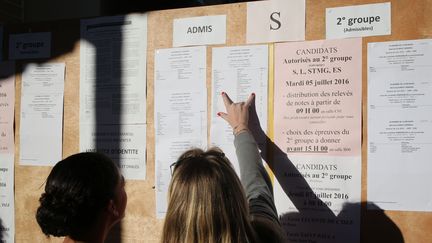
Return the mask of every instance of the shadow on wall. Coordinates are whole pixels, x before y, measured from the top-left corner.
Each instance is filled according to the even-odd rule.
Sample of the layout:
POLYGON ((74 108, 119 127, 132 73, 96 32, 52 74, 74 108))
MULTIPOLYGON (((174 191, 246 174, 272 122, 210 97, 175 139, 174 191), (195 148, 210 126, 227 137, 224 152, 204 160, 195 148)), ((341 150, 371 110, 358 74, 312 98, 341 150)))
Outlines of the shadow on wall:
MULTIPOLYGON (((125 20, 124 16, 119 16, 110 22, 98 23, 87 25, 85 30, 81 30, 86 34, 80 37, 89 43, 94 49, 95 53, 86 53, 87 57, 94 60, 95 77, 97 79, 92 81, 93 77, 87 78, 87 68, 84 82, 95 82, 94 93, 85 98, 94 102, 93 106, 95 109, 96 119, 96 123, 92 129, 97 134, 93 141, 96 141, 95 148, 98 152, 111 151, 117 151, 121 146, 121 124, 124 104, 123 95, 124 87, 123 76, 128 70, 133 72, 133 68, 123 65, 127 62, 137 61, 135 60, 124 60, 123 53, 130 50, 123 50, 124 39, 123 28, 131 23, 125 20), (106 143, 108 137, 110 142, 106 143)), ((117 243, 121 242, 122 223, 117 223, 111 230, 106 240, 107 243, 117 243)), ((122 168, 121 162, 118 154, 106 154, 112 159, 122 168)))
MULTIPOLYGON (((122 66, 121 58, 122 58, 123 35, 121 26, 124 24, 124 17, 119 17, 111 26, 103 25, 96 25, 91 27, 93 32, 109 32, 103 38, 95 39, 96 38, 83 39, 93 46, 95 51, 90 58, 94 58, 95 80, 95 93, 90 97, 85 97, 94 103, 96 118, 96 123, 94 127, 96 137, 94 138, 96 142, 95 146, 97 150, 106 149, 106 145, 99 142, 105 138, 98 135, 110 133, 111 138, 110 149, 117 150, 120 146, 120 125, 122 110, 122 76, 126 68, 122 66), (107 131, 107 124, 109 124, 109 131, 107 131)), ((5 74, 7 76, 24 72, 28 63, 46 63, 65 54, 73 51, 77 42, 80 41, 80 30, 79 26, 80 22, 76 20, 37 24, 9 26, 5 26, 4 32, 5 36, 16 33, 37 32, 52 32, 51 60, 44 59, 17 61, 15 73, 5 74)), ((117 224, 111 232, 106 242, 121 242, 121 233, 122 229, 121 224, 117 224)), ((81 80, 69 80, 66 82, 74 82, 78 85, 81 80)), ((114 158, 108 154, 113 160, 118 162, 118 157, 114 158)), ((8 46, 8 39, 5 39, 5 46, 8 46)))
MULTIPOLYGON (((125 0, 102 0, 102 12, 106 15, 112 15, 136 12, 148 11, 168 9, 179 8, 193 7, 213 5, 235 3, 243 2, 247 2, 248 0, 186 0, 177 1, 169 0, 147 1, 125 0)), ((250 1, 258 1, 256 0, 249 0, 250 1)))
MULTIPOLYGON (((382 242, 403 243, 403 237, 401 232, 395 224, 385 214, 383 210, 366 210, 366 203, 346 204, 338 217, 321 201, 311 210, 302 207, 302 198, 295 196, 297 191, 313 193, 306 180, 302 176, 287 178, 284 173, 300 174, 296 167, 292 164, 287 155, 274 144, 260 128, 256 115, 251 117, 251 129, 260 146, 262 158, 267 162, 289 198, 295 205, 300 212, 282 215, 281 221, 291 227, 297 225, 298 220, 319 218, 315 228, 309 228, 304 232, 323 231, 320 227, 320 218, 337 222, 345 222, 349 225, 346 219, 349 213, 361 210, 361 242, 374 243, 382 242)), ((106 42, 106 40, 86 40, 96 48, 96 87, 101 87, 110 81, 111 88, 120 87, 116 100, 121 100, 121 75, 123 68, 117 58, 122 57, 122 34, 120 30, 115 37, 116 41, 106 42), (107 58, 105 50, 109 42, 113 45, 115 52, 110 53, 112 59, 107 58), (112 70, 107 71, 107 65, 112 65, 112 70)), ((5 38, 11 33, 41 32, 48 31, 52 32, 52 60, 72 51, 80 39, 79 24, 77 20, 70 21, 52 22, 48 24, 36 24, 31 27, 21 25, 10 28, 6 25, 4 31, 5 38)), ((186 7, 196 6, 201 4, 174 5, 174 1, 165 1, 168 5, 149 3, 152 1, 141 1, 140 5, 132 8, 122 0, 118 4, 108 5, 107 13, 114 14, 161 9, 173 7, 186 7)), ((106 242, 120 243, 122 229, 121 224, 117 224, 111 231, 106 242)), ((27 63, 44 63, 50 60, 28 60, 17 62, 16 73, 22 73, 27 63)), ((97 132, 102 132, 105 111, 97 109, 97 132)), ((96 88, 95 101, 97 107, 104 107, 104 98, 100 89, 96 88)), ((116 119, 111 121, 117 134, 120 130, 119 124, 120 116, 116 119)), ((332 224, 334 228, 343 230, 344 224, 332 224)), ((0 240, 4 239, 5 232, 0 230, 0 240)), ((4 47, 8 46, 8 39, 4 39, 4 47)), ((121 113, 121 104, 116 112, 121 113)), ((0 218, 0 229, 4 228, 0 218)), ((96 148, 101 148, 102 144, 97 144, 96 148)), ((121 139, 111 139, 116 142, 121 139)), ((121 144, 114 144, 118 148, 121 144)), ((327 237, 324 233, 321 237, 327 237)), ((200 1, 205 5, 205 1, 200 1)), ((209 4, 218 4, 214 2, 209 4)))
MULTIPOLYGON (((362 211, 361 226, 361 241, 367 243, 380 243, 384 242, 399 243, 404 243, 404 239, 401 231, 393 221, 386 215, 384 211, 376 205, 372 203, 368 203, 362 202, 360 206, 362 211)), ((357 207, 360 205, 354 205, 357 207)))
MULTIPOLYGON (((94 59, 95 61, 95 91, 94 95, 90 100, 95 102, 96 111, 96 137, 94 138, 97 150, 105 149, 106 145, 100 142, 105 138, 98 136, 107 132, 107 124, 111 124, 108 129, 110 134, 118 134, 110 137, 111 143, 110 148, 116 150, 120 148, 119 137, 121 129, 120 125, 122 110, 122 76, 129 67, 123 67, 120 60, 122 56, 123 37, 121 27, 124 23, 124 18, 122 18, 115 23, 119 29, 109 31, 110 33, 99 39, 83 39, 95 47, 94 59), (111 119, 107 120, 107 113, 111 114, 111 119), (112 90, 111 96, 106 96, 112 90)), ((5 25, 3 35, 4 39, 3 44, 3 60, 8 60, 6 55, 9 44, 9 35, 13 34, 37 32, 51 32, 52 36, 51 59, 17 60, 14 72, 8 73, 5 76, 15 75, 23 73, 28 63, 46 63, 73 51, 77 43, 81 40, 79 24, 78 20, 63 20, 63 21, 29 24, 5 25)), ((178 2, 165 0, 156 3, 149 1, 143 1, 130 4, 131 0, 121 1, 107 1, 104 2, 103 11, 103 15, 114 15, 182 7, 190 7, 231 2, 232 1, 208 1, 212 3, 197 0, 183 1, 178 2)), ((109 243, 121 243, 122 227, 120 222, 111 230, 106 242, 109 243)), ((99 28, 103 33, 104 28, 116 28, 114 26, 99 25, 101 26, 92 26, 96 32, 99 28)), ((4 232, 0 231, 0 241, 4 236, 4 232)), ((81 82, 78 80, 70 80, 69 78, 68 82, 81 82)))
POLYGON ((333 212, 314 192, 305 179, 283 151, 274 143, 270 139, 261 128, 259 122, 255 108, 255 104, 252 104, 249 126, 253 135, 258 143, 261 153, 262 158, 266 161, 285 193, 299 212, 285 213, 280 218, 281 224, 286 231, 289 242, 325 243, 342 242, 357 242, 360 238, 360 242, 369 243, 380 243, 384 242, 399 243, 403 243, 404 241, 402 233, 395 223, 379 208, 374 203, 348 203, 344 204, 342 209, 337 216, 333 212), (305 203, 306 197, 314 200, 313 204, 305 203), (360 222, 356 222, 351 219, 360 216, 360 222), (360 229, 360 232, 352 232, 352 229, 360 229))
POLYGON ((398 243, 403 243, 405 242, 401 231, 395 223, 386 215, 384 211, 372 203, 361 202, 363 203, 349 203, 345 204, 339 215, 331 218, 325 218, 325 223, 322 224, 318 223, 303 223, 295 224, 305 218, 314 219, 319 219, 320 213, 316 212, 312 213, 299 212, 285 214, 281 216, 281 221, 285 226, 289 238, 295 240, 301 238, 298 232, 307 233, 314 233, 316 238, 320 238, 320 240, 315 242, 346 242, 335 239, 332 239, 328 232, 333 232, 337 233, 339 237, 357 239, 360 237, 360 242, 369 243, 381 243, 385 242, 398 243), (359 210, 361 210, 360 236, 357 236, 349 235, 350 231, 345 231, 345 226, 350 226, 350 220, 345 217, 359 210), (295 234, 289 231, 295 226, 295 234), (330 227, 327 225, 329 220, 331 222, 330 227), (329 241, 325 240, 327 236, 329 241))

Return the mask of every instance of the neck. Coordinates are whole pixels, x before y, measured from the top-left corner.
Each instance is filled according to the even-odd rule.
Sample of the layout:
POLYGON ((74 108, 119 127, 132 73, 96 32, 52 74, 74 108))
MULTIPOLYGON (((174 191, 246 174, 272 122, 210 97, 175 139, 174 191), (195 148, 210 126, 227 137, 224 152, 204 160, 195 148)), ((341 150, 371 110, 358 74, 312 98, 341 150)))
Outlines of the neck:
POLYGON ((107 220, 100 220, 92 229, 88 231, 88 233, 83 235, 83 240, 75 240, 70 237, 71 236, 66 236, 63 242, 64 243, 104 243, 107 236, 112 226, 112 223, 107 220))

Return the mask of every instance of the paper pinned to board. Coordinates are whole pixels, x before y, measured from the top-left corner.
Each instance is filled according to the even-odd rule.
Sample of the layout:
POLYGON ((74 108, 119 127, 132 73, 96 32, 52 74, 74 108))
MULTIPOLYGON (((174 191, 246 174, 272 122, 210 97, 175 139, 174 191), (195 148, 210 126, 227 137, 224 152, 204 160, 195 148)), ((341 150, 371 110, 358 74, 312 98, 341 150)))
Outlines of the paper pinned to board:
POLYGON ((274 170, 277 181, 275 185, 275 202, 283 227, 286 231, 290 242, 334 242, 341 243, 350 242, 355 243, 360 241, 361 160, 361 122, 362 74, 361 70, 362 60, 362 40, 358 38, 349 39, 280 43, 275 43, 274 124, 274 140, 277 147, 273 156, 277 162, 274 170))
POLYGON ((432 212, 432 190, 426 190, 432 183, 432 165, 431 161, 432 153, 432 59, 432 39, 368 43, 368 147, 367 200, 375 204, 384 210, 419 211, 432 212))
POLYGON ((14 153, 5 153, 7 154, 0 153, 0 204, 0 218, 1 224, 0 233, 2 242, 9 243, 13 243, 15 239, 15 221, 14 186, 14 153))
POLYGON ((52 166, 62 159, 63 131, 63 108, 65 69, 65 63, 47 63, 43 64, 29 64, 24 72, 22 76, 21 101, 20 122, 20 165, 52 166))
POLYGON ((147 14, 131 14, 129 15, 104 17, 81 20, 80 68, 80 152, 95 151, 104 153, 118 163, 125 179, 142 180, 146 179, 146 79, 147 31, 147 14))
POLYGON ((186 47, 180 48, 160 49, 155 51, 154 88, 154 95, 155 143, 155 164, 156 186, 156 214, 157 218, 164 218, 167 208, 168 188, 171 177, 170 165, 175 162, 182 153, 192 148, 198 148, 205 149, 207 146, 207 98, 206 75, 206 47, 201 46, 197 47, 186 47))
POLYGON ((217 15, 213 16, 202 16, 198 17, 186 18, 174 19, 173 24, 173 47, 190 46, 204 45, 225 44, 226 42, 226 15, 217 15))
POLYGON ((326 39, 334 39, 354 37, 363 37, 370 36, 391 35, 391 2, 383 3, 362 5, 331 8, 326 8, 326 39))
POLYGON ((14 118, 15 96, 15 62, 2 62, 0 65, 0 154, 7 154, 15 152, 14 139, 14 118))
POLYGON ((306 9, 305 4, 305 0, 273 0, 271 1, 262 1, 248 2, 247 5, 247 34, 246 32, 247 43, 263 43, 289 41, 299 41, 305 39, 305 13, 306 9))
POLYGON ((232 163, 235 170, 239 174, 239 166, 234 146, 234 136, 232 133, 232 129, 226 121, 217 115, 218 112, 225 112, 226 110, 221 94, 222 92, 226 92, 234 102, 246 101, 251 94, 255 93, 256 97, 255 102, 257 114, 262 128, 266 130, 267 126, 268 100, 268 45, 250 45, 248 46, 218 47, 213 49, 212 62, 212 102, 210 138, 211 145, 220 147, 232 163))
POLYGON ((47 58, 51 57, 51 32, 39 32, 37 33, 11 34, 9 38, 9 59, 11 60, 28 59, 32 59, 47 58))

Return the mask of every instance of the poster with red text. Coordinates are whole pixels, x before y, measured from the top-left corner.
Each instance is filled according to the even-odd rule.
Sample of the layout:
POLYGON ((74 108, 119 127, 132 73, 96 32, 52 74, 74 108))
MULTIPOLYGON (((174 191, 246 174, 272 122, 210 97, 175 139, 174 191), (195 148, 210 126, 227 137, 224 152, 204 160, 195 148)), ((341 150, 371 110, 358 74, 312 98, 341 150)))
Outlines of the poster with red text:
POLYGON ((362 43, 361 39, 344 39, 342 40, 325 40, 301 42, 281 43, 275 45, 274 137, 275 145, 279 148, 274 156, 277 165, 274 171, 277 181, 275 185, 275 201, 283 225, 287 232, 289 242, 359 242, 360 238, 361 157, 361 135, 362 43))

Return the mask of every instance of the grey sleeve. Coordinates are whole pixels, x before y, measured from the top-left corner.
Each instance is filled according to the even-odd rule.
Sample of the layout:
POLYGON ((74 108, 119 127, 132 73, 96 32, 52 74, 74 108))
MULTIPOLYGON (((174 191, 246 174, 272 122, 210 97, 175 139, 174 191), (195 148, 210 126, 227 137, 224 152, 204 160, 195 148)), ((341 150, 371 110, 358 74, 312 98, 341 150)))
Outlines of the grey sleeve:
POLYGON ((272 192, 272 185, 269 176, 264 167, 258 150, 258 147, 253 137, 248 130, 235 136, 234 143, 240 168, 240 179, 245 190, 247 199, 249 203, 250 212, 252 216, 261 216, 270 219, 270 220, 279 222, 272 192))

